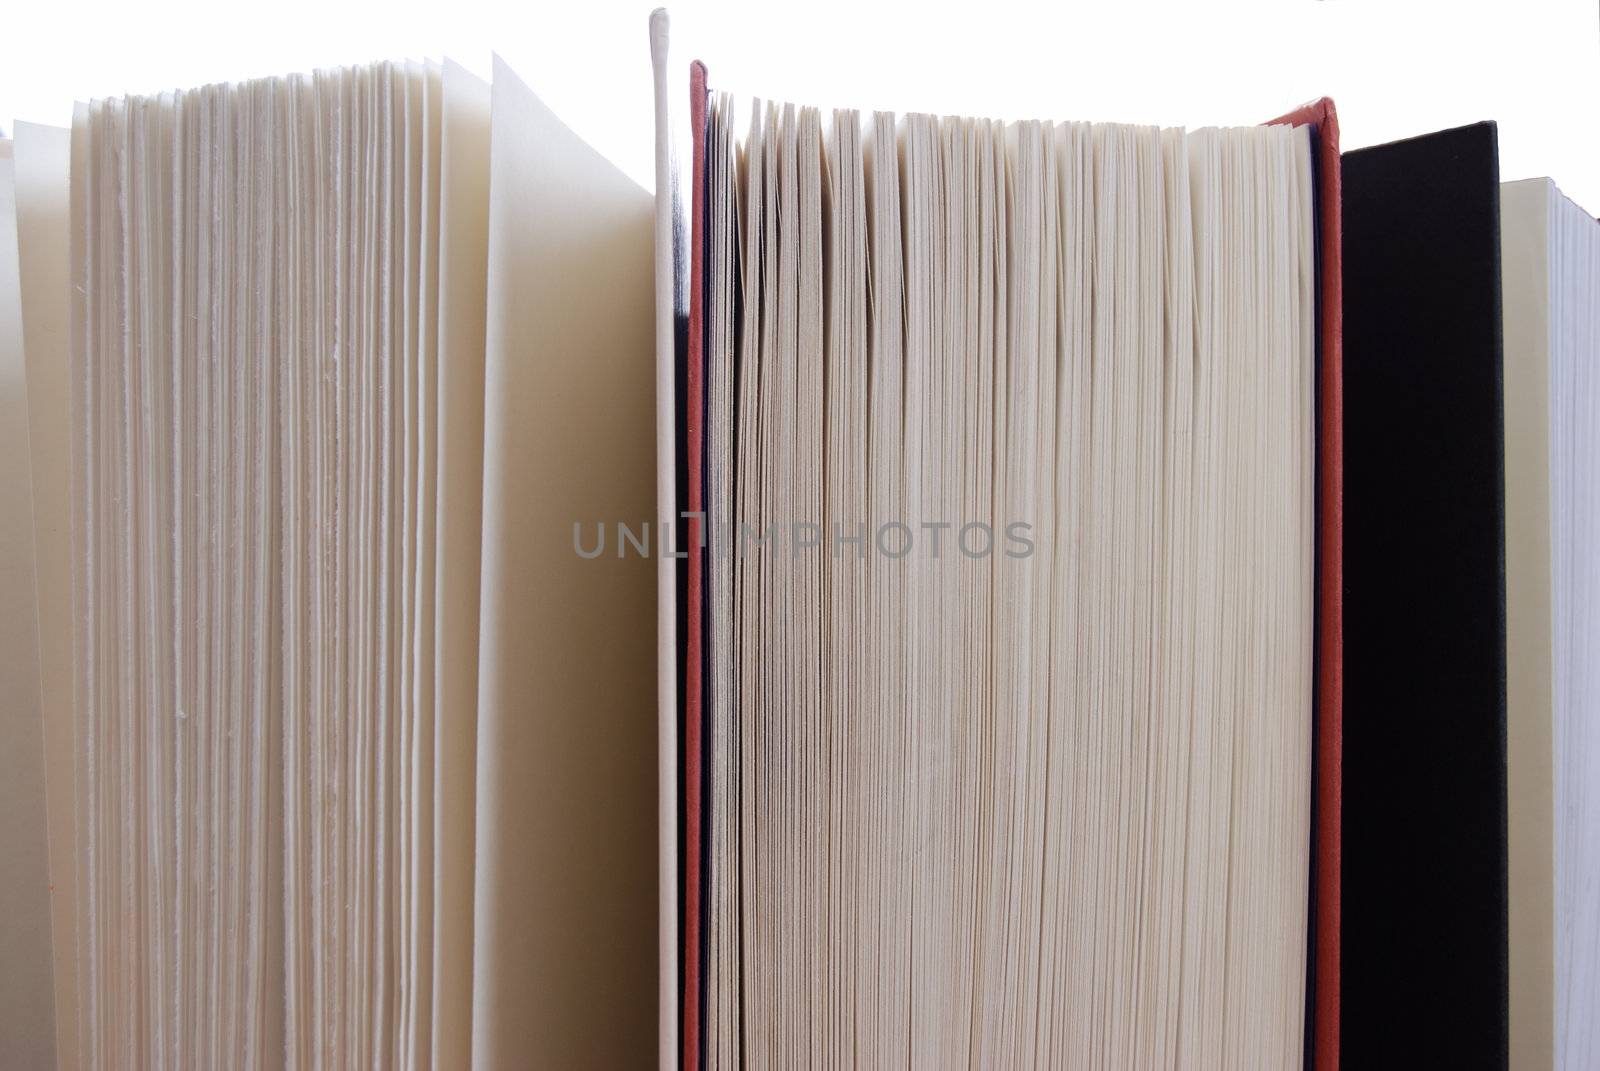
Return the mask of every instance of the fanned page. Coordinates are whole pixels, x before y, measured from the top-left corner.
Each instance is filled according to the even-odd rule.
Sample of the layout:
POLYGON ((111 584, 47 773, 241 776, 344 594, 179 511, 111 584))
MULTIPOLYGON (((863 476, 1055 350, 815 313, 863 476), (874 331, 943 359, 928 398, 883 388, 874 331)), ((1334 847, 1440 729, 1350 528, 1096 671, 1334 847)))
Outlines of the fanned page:
POLYGON ((649 197, 570 134, 503 64, 489 85, 454 64, 387 63, 81 105, 70 138, 70 213, 65 212, 67 142, 36 135, 29 194, 17 207, 27 262, 57 297, 28 304, 26 341, 35 472, 41 681, 52 881, 58 1066, 459 1068, 639 1063, 654 1039, 650 638, 651 563, 637 556, 576 554, 576 523, 651 518, 649 197))
POLYGON ((1304 1059, 1311 828, 1316 450, 1317 270, 1310 133, 1302 127, 1183 130, 835 112, 757 102, 746 112, 716 94, 705 127, 704 273, 703 346, 707 515, 704 739, 701 889, 699 1023, 685 1025, 684 1065, 1293 1066, 1304 1059))
POLYGON ((397 63, 92 104, 83 110, 73 135, 76 325, 73 396, 78 681, 79 1018, 83 1064, 97 1067, 130 1056, 178 1066, 304 1065, 316 1059, 397 1066, 431 1062, 435 1010, 426 1000, 435 960, 432 882, 451 887, 430 801, 453 796, 449 768, 434 768, 435 730, 475 716, 433 688, 439 630, 432 589, 457 566, 437 553, 442 459, 482 436, 470 422, 440 433, 440 278, 441 228, 440 161, 452 108, 438 67, 397 63))

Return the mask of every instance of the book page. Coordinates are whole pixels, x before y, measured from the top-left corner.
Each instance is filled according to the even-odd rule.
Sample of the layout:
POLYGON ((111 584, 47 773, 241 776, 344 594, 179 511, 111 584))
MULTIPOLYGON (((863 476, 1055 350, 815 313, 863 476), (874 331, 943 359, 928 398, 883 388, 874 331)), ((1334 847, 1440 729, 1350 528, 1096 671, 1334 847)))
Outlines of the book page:
POLYGON ((75 939, 75 794, 73 764, 72 605, 68 424, 69 310, 68 292, 69 134, 68 130, 20 122, 15 130, 14 155, 19 274, 21 286, 31 462, 40 682, 49 833, 49 873, 58 1068, 68 1071, 77 1066, 77 1017, 75 939))
POLYGON ((0 974, 0 1065, 21 1067, 49 1065, 55 1057, 53 974, 52 970, 45 753, 40 682, 40 647, 35 589, 35 530, 29 448, 30 414, 24 351, 23 307, 19 273, 18 234, 12 140, 0 138, 0 604, 11 609, 0 621, 0 729, 6 744, 0 752, 0 850, 6 864, 0 891, 0 974))
POLYGON ((481 521, 483 485, 483 408, 485 305, 489 215, 490 86, 455 63, 446 62, 441 75, 442 106, 436 379, 439 455, 437 460, 436 569, 437 640, 435 669, 434 897, 435 909, 432 1058, 438 1067, 465 1066, 470 1057, 472 1024, 474 833, 476 807, 481 521))
POLYGON ((483 548, 479 664, 473 1039, 473 1066, 626 1066, 648 1062, 656 1041, 656 703, 654 661, 655 564, 648 556, 624 551, 586 560, 575 553, 574 524, 647 523, 655 511, 651 198, 568 130, 501 61, 493 78, 484 434, 483 548))

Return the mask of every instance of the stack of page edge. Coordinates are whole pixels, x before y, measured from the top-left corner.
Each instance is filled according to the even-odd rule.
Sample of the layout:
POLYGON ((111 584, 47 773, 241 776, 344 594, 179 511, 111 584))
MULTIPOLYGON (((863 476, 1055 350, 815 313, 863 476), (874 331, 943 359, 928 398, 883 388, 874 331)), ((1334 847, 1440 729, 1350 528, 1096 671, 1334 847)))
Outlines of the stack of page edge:
MULTIPOLYGON (((918 757, 952 747, 937 763, 975 761, 998 777, 1047 734, 1023 715, 1030 701, 974 683, 973 659, 1017 665, 984 652, 1006 635, 1026 645, 1049 631, 1026 609, 1030 563, 951 569, 949 590, 915 563, 892 567, 827 551, 832 523, 881 522, 877 488, 959 515, 963 503, 913 497, 962 486, 961 469, 917 471, 932 458, 996 457, 993 480, 1033 470, 1065 510, 1053 463, 1028 461, 1029 443, 1069 430, 1048 402, 1031 411, 1054 358, 1029 368, 1027 325, 1048 308, 1026 305, 1042 281, 1066 295, 1077 282, 1056 238, 1030 253, 1025 235, 1068 218, 1072 161, 1080 152, 1086 176, 1115 184, 1117 150, 1136 156, 1143 136, 1169 177, 1204 187, 1205 145, 1238 135, 1092 127, 860 116, 762 105, 736 119, 730 99, 709 94, 699 64, 691 68, 689 165, 676 182, 670 126, 658 132, 658 292, 682 318, 658 318, 658 409, 663 519, 688 514, 687 560, 665 563, 661 576, 680 611, 662 645, 663 726, 683 764, 662 777, 676 819, 663 823, 664 909, 682 940, 663 963, 662 996, 683 1033, 664 1031, 662 1059, 693 1067, 755 1058, 946 1057, 970 1049, 1006 1061, 1041 1054, 1028 1015, 1048 1025, 1050 1008, 989 1015, 944 982, 918 981, 913 962, 941 974, 941 955, 1004 955, 990 980, 970 957, 955 971, 981 992, 1019 964, 981 931, 982 903, 941 898, 942 874, 973 865, 942 849, 983 854, 984 832, 950 828, 928 803, 948 791, 952 812, 1066 849, 1072 840, 1005 823, 989 788, 930 780, 918 757), (744 532, 811 522, 821 518, 820 555, 801 553, 807 537, 752 566, 744 532), (1011 345, 1006 374, 960 369, 964 340, 1011 345), (962 286, 981 288, 972 333, 937 343, 962 286), (962 713, 986 701, 1014 711, 1016 729, 988 739, 962 713), (961 226, 979 256, 957 291, 941 290, 958 260, 950 226, 961 226), (960 1014, 929 1014, 909 1031, 869 1029, 897 1007, 945 1007, 960 1014), (904 829, 914 872, 899 872, 876 829, 904 829), (899 492, 879 457, 919 442, 899 492), (884 403, 921 396, 950 411, 898 416, 884 403), (982 206, 987 175, 1004 175, 1009 199, 988 215, 982 206), (892 709, 921 711, 901 743, 872 734, 895 731, 892 709), (940 172, 943 201, 919 208, 921 175, 940 172), (1004 610, 973 640, 973 598, 1004 610), (1011 407, 1010 428, 1030 410, 1031 433, 981 431, 1011 407), (969 633, 940 655, 942 623, 961 619, 969 633), (918 917, 872 883, 903 881, 918 917), (905 819, 896 818, 893 783, 915 781, 905 819), (916 372, 927 353, 947 353, 958 365, 916 372), (900 307, 896 360, 881 326, 900 307), (1002 457, 971 437, 975 428, 1012 450, 1002 457), (910 926, 894 954, 884 927, 910 926), (818 958, 791 962, 783 947, 814 949, 818 958), (839 1002, 840 985, 878 995, 839 1002), (984 400, 962 393, 983 382, 997 385, 984 400), (899 754, 902 770, 873 765, 899 754), (994 746, 1022 749, 996 760, 994 746), (936 814, 903 824, 928 805, 936 814)), ((1307 1001, 1273 1026, 1216 1022, 1217 1038, 1163 1033, 1160 995, 1117 996, 1128 1035, 1077 1032, 1068 1019, 1038 1029, 1059 1054, 1089 1043, 1112 1055, 1237 1051, 1273 1035, 1295 1059, 1309 1047, 1321 1067, 1338 1059, 1339 344, 1337 123, 1322 101, 1278 121, 1310 129, 1302 148, 1306 421, 1304 580, 1304 691, 1304 802, 1299 860, 1297 990, 1307 1001)), ((982 521, 1003 532, 1006 508, 1052 500, 1006 498, 975 484, 982 521)), ((657 34, 658 120, 669 114, 664 24, 657 34)), ((1035 337, 1050 354, 1073 317, 1052 312, 1035 337)), ((1042 886, 1021 861, 1019 920, 1042 886)))

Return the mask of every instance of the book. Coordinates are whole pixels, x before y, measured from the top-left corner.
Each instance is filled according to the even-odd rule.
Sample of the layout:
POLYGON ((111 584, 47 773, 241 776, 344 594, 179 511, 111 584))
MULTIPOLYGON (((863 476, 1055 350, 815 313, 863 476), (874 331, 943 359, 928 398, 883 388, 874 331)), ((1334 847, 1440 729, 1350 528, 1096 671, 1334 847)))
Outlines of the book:
POLYGON ((1600 354, 1600 308, 1593 299, 1600 285, 1600 225, 1546 178, 1504 183, 1500 189, 1505 381, 1507 692, 1507 776, 1509 963, 1509 1039, 1511 1063, 1518 1068, 1582 1067, 1600 1060, 1600 1042, 1591 1013, 1599 972, 1600 925, 1592 894, 1600 874, 1595 835, 1600 823, 1590 786, 1600 755, 1596 699, 1587 668, 1593 657, 1595 589, 1593 512, 1588 500, 1600 448, 1586 414, 1594 410, 1594 366, 1600 354))
POLYGON ((1495 125, 1484 123, 1343 154, 1345 680, 1340 1050, 1347 1065, 1505 1066, 1507 1058, 1506 584, 1499 187, 1495 125))
MULTIPOLYGON (((662 999, 682 1033, 662 1032, 662 1063, 815 1062, 1059 1062, 1102 1051, 1112 1063, 1254 1058, 1338 1064, 1338 127, 1327 102, 1287 118, 1311 128, 1181 131, 834 112, 757 103, 747 117, 690 65, 690 160, 675 179, 670 129, 658 129, 658 211, 687 210, 686 240, 658 219, 658 293, 678 299, 658 309, 658 411, 678 418, 657 462, 662 515, 680 514, 688 555, 661 572, 679 607, 661 642, 663 735, 681 739, 676 822, 663 824, 664 914, 676 915, 682 959, 662 967, 662 999), (1225 551, 1248 531, 1270 558, 1272 626, 1220 592, 1262 576, 1225 551), (1255 700, 1207 691, 1263 642, 1255 700), (1216 858, 1252 879, 1202 895, 1216 858), (1035 527, 1005 523, 1043 507, 1040 541, 996 546, 1035 527), (1210 409, 1245 383, 1268 392, 1245 408, 1210 409), (1245 800, 1228 813, 1205 810, 1222 785, 1245 800), (1229 1021, 1222 1002, 1229 1006, 1271 1009, 1229 1021), (1245 466, 1245 484, 1206 482, 1245 466), (1252 299, 1228 297, 1249 276, 1252 299)), ((657 43, 658 121, 671 84, 657 43)))
POLYGON ((7 633, 0 683, 23 699, 6 710, 6 947, 28 953, 6 971, 2 1052, 17 1066, 360 1064, 388 1067, 623 1065, 647 1060, 655 1037, 653 679, 647 623, 653 595, 647 556, 579 554, 581 527, 651 518, 650 197, 570 132, 502 62, 487 82, 452 63, 392 62, 80 104, 71 131, 24 127, 0 149, 0 399, 9 446, 0 485, 7 633))

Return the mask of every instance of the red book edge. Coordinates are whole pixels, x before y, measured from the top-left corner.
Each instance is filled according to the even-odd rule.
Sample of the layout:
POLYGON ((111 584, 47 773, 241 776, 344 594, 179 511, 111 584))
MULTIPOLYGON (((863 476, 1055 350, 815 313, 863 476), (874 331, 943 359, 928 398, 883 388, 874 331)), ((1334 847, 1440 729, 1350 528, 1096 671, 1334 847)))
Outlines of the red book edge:
MULTIPOLYGON (((699 1061, 701 842, 704 665, 703 554, 705 531, 702 520, 691 515, 687 532, 686 631, 684 677, 684 838, 682 1039, 685 1071, 695 1071, 699 1061)), ((685 429, 688 514, 703 514, 704 388, 704 271, 707 92, 707 69, 697 60, 690 66, 690 113, 692 145, 689 295, 685 379, 685 429)))
MULTIPOLYGON (((1323 98, 1272 120, 1269 124, 1314 125, 1318 142, 1319 327, 1317 508, 1320 525, 1317 568, 1318 593, 1315 874, 1313 1051, 1315 1071, 1337 1071, 1339 1060, 1339 994, 1342 726, 1342 290, 1340 162, 1337 114, 1332 99, 1323 98)), ((696 1071, 699 1064, 700 913, 703 656, 703 564, 699 551, 702 528, 692 521, 686 597, 688 604, 685 656, 684 794, 685 824, 682 1036, 684 1071, 696 1071)), ((686 439, 689 513, 703 512, 704 243, 707 68, 697 60, 690 67, 692 155, 688 339, 686 362, 686 439)))
POLYGON ((1319 325, 1317 513, 1318 517, 1316 687, 1317 698, 1314 855, 1312 1043, 1314 1071, 1337 1071, 1339 1065, 1342 716, 1342 355, 1341 165, 1337 114, 1332 99, 1322 97, 1267 124, 1313 125, 1318 146, 1317 157, 1320 321, 1319 325))

